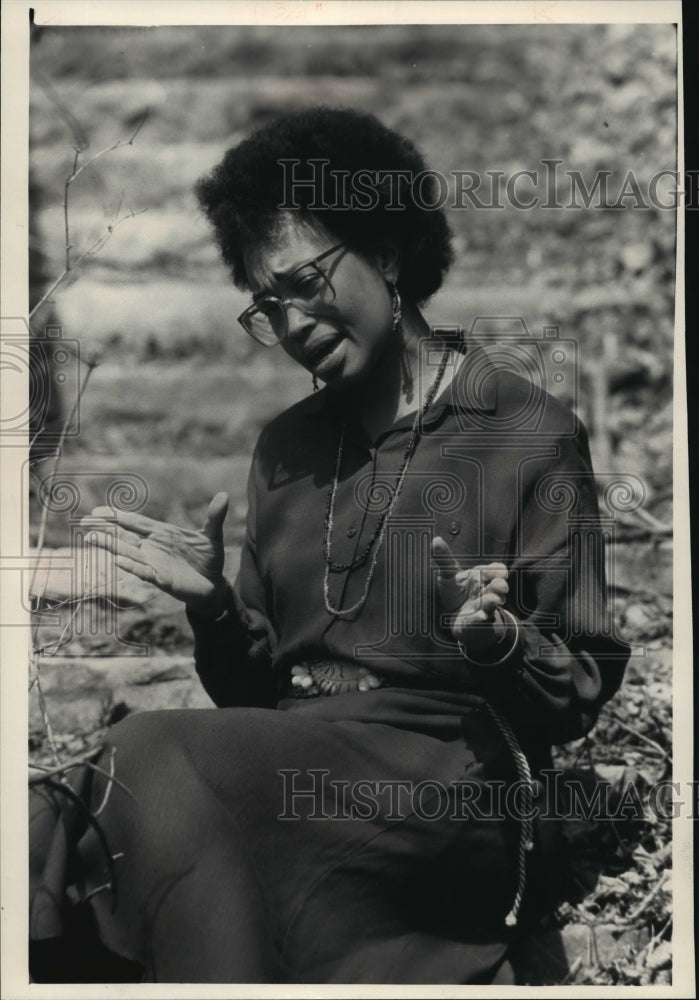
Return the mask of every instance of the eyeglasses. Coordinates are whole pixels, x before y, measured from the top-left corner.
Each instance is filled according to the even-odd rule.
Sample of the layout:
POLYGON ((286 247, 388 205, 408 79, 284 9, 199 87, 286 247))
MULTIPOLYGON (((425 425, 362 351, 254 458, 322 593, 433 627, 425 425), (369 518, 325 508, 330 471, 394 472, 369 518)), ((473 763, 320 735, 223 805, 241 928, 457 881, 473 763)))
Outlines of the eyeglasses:
POLYGON ((238 317, 238 321, 250 336, 264 346, 274 346, 284 339, 288 333, 287 307, 292 304, 308 314, 319 306, 331 303, 335 298, 335 291, 330 278, 320 266, 320 262, 326 260, 346 244, 340 243, 325 251, 312 260, 301 264, 286 276, 283 286, 289 297, 281 298, 271 295, 264 296, 250 306, 238 317))

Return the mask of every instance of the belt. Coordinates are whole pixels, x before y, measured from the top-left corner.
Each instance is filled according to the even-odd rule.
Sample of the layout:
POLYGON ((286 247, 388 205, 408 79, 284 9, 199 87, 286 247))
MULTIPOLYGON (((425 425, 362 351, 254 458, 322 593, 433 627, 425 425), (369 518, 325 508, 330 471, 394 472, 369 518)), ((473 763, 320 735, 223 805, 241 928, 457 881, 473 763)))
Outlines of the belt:
POLYGON ((299 664, 291 667, 291 694, 295 697, 309 697, 335 695, 354 691, 367 692, 382 686, 384 682, 365 667, 350 663, 335 661, 313 661, 299 664))

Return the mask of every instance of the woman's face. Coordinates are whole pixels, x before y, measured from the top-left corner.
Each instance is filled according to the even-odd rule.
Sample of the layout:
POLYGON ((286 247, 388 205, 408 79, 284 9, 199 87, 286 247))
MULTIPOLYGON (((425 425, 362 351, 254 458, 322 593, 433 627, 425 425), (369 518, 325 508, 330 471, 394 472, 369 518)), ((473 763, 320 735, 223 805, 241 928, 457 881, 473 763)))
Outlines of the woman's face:
MULTIPOLYGON (((282 341, 285 352, 319 379, 335 388, 349 387, 369 374, 392 338, 393 326, 390 290, 387 283, 397 279, 397 255, 391 247, 369 259, 343 246, 320 263, 320 267, 330 280, 336 296, 329 294, 307 311, 294 303, 286 305, 288 332, 282 341)), ((245 255, 245 267, 251 289, 256 299, 268 293, 285 299, 293 294, 284 281, 285 276, 337 244, 338 239, 293 217, 283 215, 274 234, 249 249, 245 255)))

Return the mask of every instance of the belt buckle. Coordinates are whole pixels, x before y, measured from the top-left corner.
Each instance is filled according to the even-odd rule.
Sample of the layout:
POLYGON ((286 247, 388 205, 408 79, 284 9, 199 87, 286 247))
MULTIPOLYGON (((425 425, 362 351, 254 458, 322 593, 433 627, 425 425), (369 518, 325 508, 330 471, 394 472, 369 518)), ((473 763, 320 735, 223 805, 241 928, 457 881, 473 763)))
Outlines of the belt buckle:
POLYGON ((383 681, 367 668, 355 664, 332 661, 309 661, 291 667, 291 679, 292 693, 298 697, 312 697, 322 695, 333 695, 357 691, 367 692, 382 686, 383 681))

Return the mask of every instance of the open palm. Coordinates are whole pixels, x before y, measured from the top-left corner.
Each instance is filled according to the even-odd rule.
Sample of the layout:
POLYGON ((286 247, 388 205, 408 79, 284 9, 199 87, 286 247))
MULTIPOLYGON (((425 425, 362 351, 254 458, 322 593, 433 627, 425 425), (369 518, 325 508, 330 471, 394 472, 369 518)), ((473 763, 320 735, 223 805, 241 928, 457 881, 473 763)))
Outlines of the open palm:
POLYGON ((118 568, 156 586, 166 593, 183 602, 194 611, 211 614, 221 611, 226 584, 223 575, 224 559, 223 526, 229 503, 227 493, 218 493, 210 503, 202 530, 185 529, 138 514, 105 507, 95 508, 85 526, 89 529, 88 542, 113 553, 118 568), (103 519, 102 523, 95 523, 95 518, 103 519))

